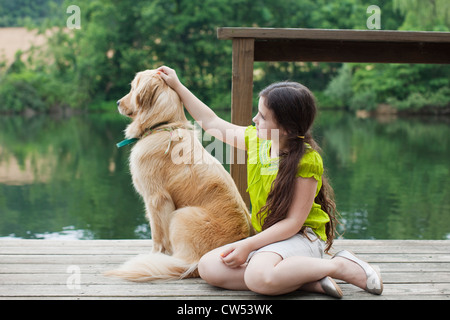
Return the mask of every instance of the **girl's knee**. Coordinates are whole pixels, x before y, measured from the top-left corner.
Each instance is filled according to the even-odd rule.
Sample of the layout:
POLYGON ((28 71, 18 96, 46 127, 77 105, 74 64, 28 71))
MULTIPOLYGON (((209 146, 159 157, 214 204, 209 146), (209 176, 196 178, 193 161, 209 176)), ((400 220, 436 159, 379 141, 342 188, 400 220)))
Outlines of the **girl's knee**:
POLYGON ((201 278, 207 277, 209 275, 210 271, 210 260, 209 253, 201 257, 201 258, 198 263, 198 271, 200 275, 201 278))
POLYGON ((223 264, 219 257, 216 257, 219 255, 213 255, 211 252, 204 255, 200 260, 198 264, 198 271, 201 278, 210 284, 216 286, 220 287, 223 283, 224 279, 221 278, 221 273, 216 271, 220 268, 219 264, 223 264))
POLYGON ((257 293, 265 295, 277 295, 278 290, 274 275, 273 270, 267 269, 260 269, 258 270, 254 270, 245 273, 244 278, 245 283, 250 290, 257 293))
POLYGON ((245 283, 250 290, 260 294, 269 295, 275 295, 279 294, 279 285, 276 272, 274 267, 283 259, 278 254, 269 252, 261 252, 263 253, 258 253, 253 256, 248 265, 244 275, 244 279, 245 283))

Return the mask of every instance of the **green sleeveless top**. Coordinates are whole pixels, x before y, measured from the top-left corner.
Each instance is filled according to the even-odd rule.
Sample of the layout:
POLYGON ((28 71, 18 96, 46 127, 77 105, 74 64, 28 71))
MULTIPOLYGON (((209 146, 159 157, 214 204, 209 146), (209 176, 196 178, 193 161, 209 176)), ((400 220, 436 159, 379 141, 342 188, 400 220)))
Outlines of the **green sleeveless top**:
MULTIPOLYGON (((279 158, 270 158, 270 150, 272 141, 268 140, 258 139, 255 126, 248 126, 245 132, 245 141, 248 155, 247 168, 248 187, 252 208, 252 224, 256 232, 260 232, 267 213, 263 212, 261 216, 261 223, 257 214, 261 208, 265 205, 271 186, 277 175, 278 169, 279 158)), ((321 157, 318 152, 313 149, 306 143, 307 149, 299 164, 299 168, 296 177, 310 178, 312 177, 318 181, 315 197, 317 196, 322 186, 323 163, 321 157)), ((303 226, 310 227, 323 241, 327 240, 325 228, 326 223, 330 221, 327 213, 322 210, 320 205, 314 202, 310 212, 303 226)))

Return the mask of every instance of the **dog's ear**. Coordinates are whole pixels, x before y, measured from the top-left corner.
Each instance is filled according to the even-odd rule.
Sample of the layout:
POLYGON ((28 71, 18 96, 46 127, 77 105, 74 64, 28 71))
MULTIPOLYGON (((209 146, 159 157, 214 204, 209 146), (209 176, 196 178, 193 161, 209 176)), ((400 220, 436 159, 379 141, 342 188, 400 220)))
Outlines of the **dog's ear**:
POLYGON ((149 79, 140 79, 140 82, 138 86, 137 97, 137 101, 140 108, 147 108, 153 106, 155 100, 159 97, 162 86, 161 79, 156 79, 156 77, 149 77, 149 79))

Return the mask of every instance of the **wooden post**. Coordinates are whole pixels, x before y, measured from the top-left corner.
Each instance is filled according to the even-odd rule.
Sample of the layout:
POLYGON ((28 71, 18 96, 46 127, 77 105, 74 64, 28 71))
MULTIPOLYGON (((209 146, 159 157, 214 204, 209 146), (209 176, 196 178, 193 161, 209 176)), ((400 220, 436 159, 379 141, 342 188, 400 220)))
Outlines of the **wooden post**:
MULTIPOLYGON (((232 66, 232 88, 231 111, 231 122, 238 125, 247 126, 251 124, 248 120, 252 118, 253 78, 254 48, 254 39, 235 38, 233 41, 232 66)), ((230 173, 236 184, 240 193, 248 207, 250 207, 250 201, 248 193, 246 192, 247 186, 247 175, 246 164, 241 160, 245 158, 244 151, 233 149, 231 153, 231 158, 232 162, 230 166, 230 173)))

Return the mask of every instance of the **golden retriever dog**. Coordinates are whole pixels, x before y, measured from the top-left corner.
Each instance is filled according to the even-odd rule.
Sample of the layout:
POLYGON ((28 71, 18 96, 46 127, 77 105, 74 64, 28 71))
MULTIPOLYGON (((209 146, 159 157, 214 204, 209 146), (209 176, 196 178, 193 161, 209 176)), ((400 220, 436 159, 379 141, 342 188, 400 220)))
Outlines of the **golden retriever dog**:
POLYGON ((131 91, 118 102, 120 114, 130 117, 132 121, 125 130, 125 137, 134 142, 129 159, 131 175, 134 187, 144 200, 146 215, 150 223, 153 245, 151 253, 140 255, 126 262, 116 270, 105 272, 109 276, 116 276, 133 281, 150 281, 160 279, 180 279, 190 277, 198 277, 197 264, 202 255, 213 249, 249 236, 253 234, 249 213, 231 177, 217 160, 204 149, 194 133, 192 124, 186 119, 182 103, 177 93, 168 86, 155 70, 148 70, 138 73, 131 84, 131 91))

